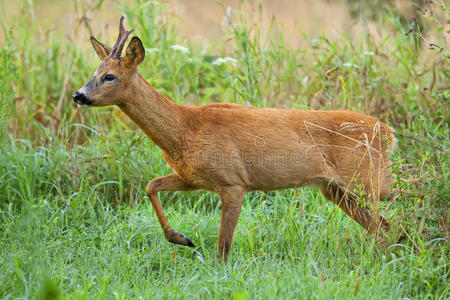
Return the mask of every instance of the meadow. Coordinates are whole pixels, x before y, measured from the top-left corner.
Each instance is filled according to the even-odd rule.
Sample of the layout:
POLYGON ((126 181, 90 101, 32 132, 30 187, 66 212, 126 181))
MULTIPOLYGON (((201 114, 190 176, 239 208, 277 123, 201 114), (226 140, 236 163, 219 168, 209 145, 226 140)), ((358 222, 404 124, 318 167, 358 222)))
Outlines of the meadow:
MULTIPOLYGON (((33 1, 20 1, 20 9, 10 23, 2 22, 3 38, 0 53, 0 299, 65 299, 192 299, 417 299, 448 299, 450 295, 449 274, 449 123, 450 93, 449 10, 444 2, 431 1, 424 6, 417 22, 406 20, 395 10, 384 6, 373 22, 379 29, 376 35, 366 25, 358 36, 343 34, 337 38, 302 36, 308 45, 301 48, 289 47, 281 24, 275 19, 263 30, 259 16, 264 7, 256 5, 252 16, 235 11, 224 31, 223 44, 217 45, 184 38, 179 34, 180 20, 168 11, 168 6, 158 2, 137 0, 118 5, 128 24, 143 41, 147 55, 139 71, 157 90, 175 102, 190 105, 225 102, 267 107, 334 110, 349 109, 373 115, 395 128, 399 144, 392 158, 395 179, 393 200, 379 203, 382 214, 394 225, 387 245, 381 247, 357 224, 313 188, 247 193, 228 264, 218 265, 216 251, 221 208, 218 196, 209 192, 165 192, 160 194, 161 201, 173 228, 194 240, 195 248, 176 246, 167 242, 144 190, 149 179, 170 174, 159 150, 117 107, 79 109, 72 102, 71 95, 91 77, 99 62, 87 38, 79 33, 97 28, 96 19, 86 17, 105 9, 106 1, 80 1, 72 1, 79 22, 70 36, 58 30, 45 31, 36 23, 33 1)), ((95 31, 94 36, 110 45, 112 40, 95 31)), ((119 17, 110 19, 115 31, 119 17)), ((365 25, 370 21, 361 17, 365 25)))

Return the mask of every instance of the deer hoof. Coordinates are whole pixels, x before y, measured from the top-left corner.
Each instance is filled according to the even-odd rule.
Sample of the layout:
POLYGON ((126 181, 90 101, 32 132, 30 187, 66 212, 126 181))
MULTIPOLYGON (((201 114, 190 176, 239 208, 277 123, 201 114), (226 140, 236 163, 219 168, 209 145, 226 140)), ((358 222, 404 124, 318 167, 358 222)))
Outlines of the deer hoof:
POLYGON ((196 247, 190 239, 185 237, 185 238, 187 242, 187 246, 192 247, 196 247))
POLYGON ((185 246, 194 247, 196 247, 190 239, 181 234, 179 234, 183 239, 184 237, 185 242, 186 242, 185 246))

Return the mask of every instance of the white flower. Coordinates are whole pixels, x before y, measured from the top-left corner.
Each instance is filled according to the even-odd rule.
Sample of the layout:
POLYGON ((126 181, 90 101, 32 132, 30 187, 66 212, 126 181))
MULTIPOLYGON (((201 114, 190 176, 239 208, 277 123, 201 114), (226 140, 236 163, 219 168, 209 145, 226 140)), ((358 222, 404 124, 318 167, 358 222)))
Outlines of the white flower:
POLYGON ((232 15, 232 7, 230 6, 228 6, 226 12, 226 17, 229 19, 231 19, 232 15))
POLYGON ((351 67, 358 68, 360 67, 356 64, 348 63, 344 63, 343 66, 346 67, 351 67))
POLYGON ((145 49, 147 53, 159 52, 161 50, 157 48, 147 48, 145 49))
POLYGON ((310 77, 306 76, 302 79, 302 83, 303 87, 305 87, 306 89, 307 85, 309 78, 310 77))
POLYGON ((374 52, 370 52, 366 51, 362 53, 364 54, 362 55, 373 56, 374 54, 374 52))
POLYGON ((185 47, 178 45, 175 44, 175 45, 170 46, 170 48, 176 51, 178 51, 186 54, 190 54, 190 50, 185 47))
POLYGON ((211 64, 216 65, 220 65, 224 63, 229 63, 234 66, 236 66, 238 62, 237 60, 231 57, 226 57, 222 58, 218 58, 211 64))
POLYGON ((228 6, 226 10, 226 14, 223 18, 221 22, 222 27, 226 28, 227 27, 231 25, 232 15, 232 7, 230 6, 228 6))

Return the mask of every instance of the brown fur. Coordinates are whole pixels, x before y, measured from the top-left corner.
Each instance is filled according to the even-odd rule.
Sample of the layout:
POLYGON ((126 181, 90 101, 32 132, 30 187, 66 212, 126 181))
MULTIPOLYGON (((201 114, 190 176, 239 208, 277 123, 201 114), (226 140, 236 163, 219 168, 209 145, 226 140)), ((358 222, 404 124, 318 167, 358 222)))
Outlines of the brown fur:
POLYGON ((169 166, 174 170, 173 174, 151 180, 147 187, 147 194, 154 208, 167 239, 171 242, 183 245, 193 245, 189 240, 172 229, 158 199, 158 191, 205 190, 217 192, 222 199, 222 216, 219 234, 219 259, 226 262, 241 209, 243 198, 247 191, 293 188, 309 185, 318 186, 326 198, 337 204, 351 217, 371 233, 375 233, 379 228, 388 229, 390 225, 381 217, 373 217, 369 210, 361 207, 355 199, 362 194, 369 201, 376 201, 385 197, 391 186, 388 155, 393 151, 394 135, 391 128, 373 117, 350 111, 313 111, 259 108, 232 104, 216 104, 201 106, 186 106, 173 103, 160 94, 138 74, 137 65, 143 60, 145 52, 138 38, 133 37, 123 59, 106 58, 111 49, 93 39, 93 46, 101 58, 105 59, 91 81, 82 90, 93 102, 91 106, 118 105, 162 151, 163 156, 169 166), (106 74, 113 74, 118 78, 115 83, 101 83, 101 78, 106 74))

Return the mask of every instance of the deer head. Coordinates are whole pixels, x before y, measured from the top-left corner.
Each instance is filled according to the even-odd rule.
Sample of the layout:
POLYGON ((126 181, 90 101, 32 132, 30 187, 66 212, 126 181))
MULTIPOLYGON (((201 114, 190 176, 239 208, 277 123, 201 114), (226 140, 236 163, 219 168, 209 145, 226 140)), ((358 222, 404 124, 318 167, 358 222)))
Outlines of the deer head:
POLYGON ((125 57, 121 57, 121 54, 128 37, 133 30, 126 31, 123 24, 124 17, 121 16, 120 21, 118 38, 112 49, 106 46, 91 36, 90 39, 94 49, 102 62, 90 80, 80 89, 72 95, 74 102, 81 107, 96 106, 119 105, 128 99, 133 96, 134 88, 137 83, 138 77, 137 67, 143 60, 145 56, 145 51, 141 41, 137 36, 133 37, 127 47, 125 57))

